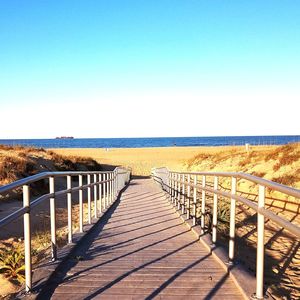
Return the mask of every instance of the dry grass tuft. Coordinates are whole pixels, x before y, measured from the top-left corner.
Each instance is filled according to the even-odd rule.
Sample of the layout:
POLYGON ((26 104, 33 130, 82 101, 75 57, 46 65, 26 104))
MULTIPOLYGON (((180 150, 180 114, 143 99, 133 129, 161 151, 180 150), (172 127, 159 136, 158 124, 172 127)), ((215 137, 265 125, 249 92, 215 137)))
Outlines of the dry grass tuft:
POLYGON ((266 174, 266 172, 259 172, 253 171, 251 174, 251 175, 263 178, 266 174))
POLYGON ((288 165, 293 163, 294 162, 298 161, 300 158, 300 151, 297 151, 297 152, 281 156, 279 159, 279 164, 284 165, 288 165))
POLYGON ((245 167, 247 165, 251 163, 251 157, 248 157, 240 161, 238 165, 241 167, 245 167))
POLYGON ((23 177, 28 176, 35 174, 38 170, 35 164, 32 160, 25 160, 23 157, 19 158, 20 157, 6 156, 8 157, 3 157, 0 162, 0 182, 5 181, 11 182, 23 177))
POLYGON ((196 163, 198 163, 204 161, 210 160, 214 157, 210 154, 206 153, 201 153, 197 155, 189 160, 188 160, 187 164, 189 167, 195 164, 196 163))
POLYGON ((21 151, 26 153, 35 152, 45 152, 47 151, 43 148, 28 147, 20 145, 13 145, 15 146, 0 144, 0 150, 8 151, 10 150, 17 151, 21 151))
POLYGON ((273 176, 272 181, 285 185, 290 186, 295 186, 293 185, 299 181, 300 181, 300 177, 296 175, 291 175, 287 174, 289 175, 283 175, 278 177, 274 177, 273 176))
POLYGON ((87 157, 83 157, 71 156, 66 157, 56 153, 52 152, 51 153, 52 159, 56 168, 61 171, 73 170, 84 171, 93 171, 100 170, 101 167, 100 164, 91 158, 87 157))
POLYGON ((267 154, 266 155, 264 159, 266 161, 279 159, 280 155, 282 157, 288 156, 293 152, 294 152, 296 149, 298 153, 299 145, 299 143, 293 143, 282 146, 280 146, 271 151, 267 154))

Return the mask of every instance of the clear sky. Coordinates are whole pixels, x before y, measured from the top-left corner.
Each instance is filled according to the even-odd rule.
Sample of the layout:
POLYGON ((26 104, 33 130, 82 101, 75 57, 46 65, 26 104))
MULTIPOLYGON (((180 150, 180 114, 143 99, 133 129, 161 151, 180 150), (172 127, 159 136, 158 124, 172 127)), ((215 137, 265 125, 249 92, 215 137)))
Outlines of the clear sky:
POLYGON ((179 136, 300 134, 299 117, 300 89, 300 1, 277 0, 156 0, 144 1, 116 0, 74 1, 54 0, 44 1, 0 0, 0 138, 49 138, 61 135, 71 135, 77 137, 122 137, 179 136))

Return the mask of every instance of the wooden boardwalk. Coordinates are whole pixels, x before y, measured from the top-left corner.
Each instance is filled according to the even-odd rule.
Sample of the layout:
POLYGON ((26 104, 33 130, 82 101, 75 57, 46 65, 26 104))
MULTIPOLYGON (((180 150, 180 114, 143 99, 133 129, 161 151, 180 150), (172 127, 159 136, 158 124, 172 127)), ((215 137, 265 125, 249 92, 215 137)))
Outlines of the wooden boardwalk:
POLYGON ((122 195, 120 201, 111 215, 107 217, 105 224, 98 224, 88 236, 85 242, 79 245, 73 257, 60 266, 59 271, 38 298, 43 299, 49 298, 54 299, 175 299, 243 299, 238 289, 222 268, 181 221, 157 185, 150 179, 131 180, 130 185, 122 195))

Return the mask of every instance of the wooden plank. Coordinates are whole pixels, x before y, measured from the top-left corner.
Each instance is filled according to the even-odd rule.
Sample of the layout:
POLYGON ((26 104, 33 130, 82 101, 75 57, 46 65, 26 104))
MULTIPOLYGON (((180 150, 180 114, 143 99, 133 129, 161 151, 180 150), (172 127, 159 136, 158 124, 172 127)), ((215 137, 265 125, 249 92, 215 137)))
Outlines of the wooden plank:
MULTIPOLYGON (((176 290, 178 289, 187 288, 197 290, 210 290, 216 286, 217 281, 207 281, 199 283, 199 279, 198 281, 185 280, 187 281, 178 280, 175 282, 171 283, 168 287, 169 290, 171 288, 176 290)), ((147 288, 152 289, 156 289, 160 287, 164 282, 155 280, 150 280, 146 281, 143 280, 139 281, 122 281, 117 284, 114 288, 132 288, 143 289, 147 288)), ((87 281, 80 280, 78 281, 65 282, 58 286, 62 287, 66 287, 66 293, 70 287, 74 288, 76 290, 81 290, 81 288, 88 288, 86 289, 95 288, 101 288, 109 284, 110 282, 109 280, 105 281, 87 281)), ((223 292, 230 290, 231 292, 236 290, 235 286, 228 286, 222 288, 223 292)))
POLYGON ((79 245, 73 256, 61 266, 61 274, 59 278, 55 278, 49 285, 52 289, 52 299, 82 299, 86 298, 113 299, 166 299, 192 299, 242 299, 241 295, 232 281, 198 241, 176 215, 157 186, 150 180, 134 180, 122 197, 118 206, 108 221, 97 236, 91 236, 86 245, 79 245))
MULTIPOLYGON (((137 295, 139 294, 146 295, 152 295, 156 294, 165 295, 186 295, 187 299, 190 296, 196 295, 201 296, 206 296, 210 294, 214 289, 214 287, 205 287, 197 289, 190 287, 182 287, 176 288, 172 287, 168 288, 165 288, 161 290, 159 286, 155 287, 140 287, 128 287, 124 286, 116 287, 104 290, 104 287, 91 287, 74 286, 64 289, 60 287, 56 290, 56 294, 62 294, 60 295, 71 294, 75 295, 80 294, 92 295, 109 294, 137 295)), ((235 287, 231 289, 222 289, 222 293, 216 290, 215 294, 229 295, 236 296, 240 296, 236 293, 236 289, 235 287)))

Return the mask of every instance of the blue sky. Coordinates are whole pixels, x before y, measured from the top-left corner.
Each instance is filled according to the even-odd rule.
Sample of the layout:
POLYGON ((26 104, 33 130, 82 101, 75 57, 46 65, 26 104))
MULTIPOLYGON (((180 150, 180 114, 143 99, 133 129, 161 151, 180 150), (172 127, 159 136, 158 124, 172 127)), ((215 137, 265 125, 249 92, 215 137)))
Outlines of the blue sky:
POLYGON ((0 138, 36 137, 50 137, 58 135, 69 135, 85 137, 168 136, 274 134, 299 134, 298 117, 294 108, 300 99, 300 1, 292 1, 161 0, 143 1, 11 1, 1 0, 0 5, 0 98, 2 126, 0 138), (36 128, 35 123, 56 116, 55 125, 46 124, 36 128), (111 122, 112 118, 119 120, 127 115, 125 126, 119 122, 111 122), (236 122, 249 120, 251 124, 236 127, 236 122), (165 126, 152 120, 163 120, 166 124, 176 123, 172 126, 165 126), (200 125, 211 123, 212 115, 217 123, 207 126, 200 125), (180 125, 173 121, 181 120, 180 125), (6 127, 7 122, 13 123, 6 127))

